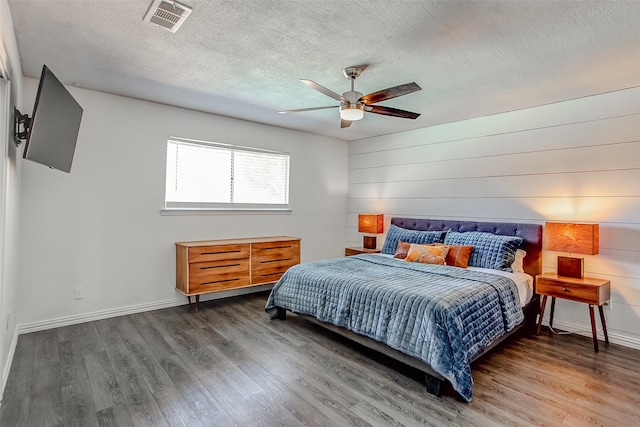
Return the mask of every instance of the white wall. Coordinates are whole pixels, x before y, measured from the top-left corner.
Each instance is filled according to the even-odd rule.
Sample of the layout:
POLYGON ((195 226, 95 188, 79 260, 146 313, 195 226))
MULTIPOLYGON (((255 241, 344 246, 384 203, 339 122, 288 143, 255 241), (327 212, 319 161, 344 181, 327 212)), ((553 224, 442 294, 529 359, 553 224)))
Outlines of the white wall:
MULTIPOLYGON (((392 216, 480 220, 543 224, 547 221, 600 223, 600 254, 585 259, 585 275, 611 280, 613 309, 606 311, 610 341, 640 348, 640 184, 640 87, 616 92, 369 139, 349 143, 349 195, 347 219, 348 245, 361 245, 362 237, 357 232, 357 212, 379 212, 385 214, 386 229, 392 216)), ((590 325, 587 305, 558 300, 553 326, 590 335, 590 325)), ((558 253, 545 251, 543 255, 543 271, 555 272, 558 253)), ((379 237, 377 242, 381 248, 384 239, 379 237)))
MULTIPOLYGON (((344 255, 347 183, 347 142, 335 139, 76 88, 69 89, 85 110, 71 173, 67 174, 24 160, 21 214, 20 291, 19 323, 21 331, 34 330, 87 319, 149 308, 186 303, 186 298, 175 291, 175 241, 281 235, 302 237, 302 260, 307 261, 344 255), (252 146, 289 152, 291 156, 290 193, 291 214, 252 213, 222 213, 206 215, 161 215, 164 201, 166 142, 170 136, 252 146), (84 300, 73 300, 75 287, 84 287, 84 300)), ((38 81, 25 78, 24 98, 33 102, 38 81)))
MULTIPOLYGON (((0 107, 0 116, 2 133, 0 137, 0 204, 0 367, 2 374, 0 381, 0 391, 4 391, 4 385, 8 375, 17 339, 16 319, 15 314, 17 310, 19 227, 20 187, 20 165, 16 148, 12 139, 13 106, 21 107, 21 94, 22 72, 11 15, 6 1, 0 1, 0 71, 4 79, 8 80, 9 102, 8 109, 0 107)), ((0 102, 4 104, 6 100, 0 96, 0 102)))

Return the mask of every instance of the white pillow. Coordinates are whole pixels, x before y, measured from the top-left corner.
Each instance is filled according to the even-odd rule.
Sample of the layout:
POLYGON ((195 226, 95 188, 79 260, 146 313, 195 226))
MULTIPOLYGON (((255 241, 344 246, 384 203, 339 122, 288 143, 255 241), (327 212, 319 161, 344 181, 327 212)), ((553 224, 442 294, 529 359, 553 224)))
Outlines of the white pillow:
POLYGON ((516 273, 524 273, 523 264, 523 260, 526 255, 526 253, 524 250, 518 249, 515 255, 515 259, 511 266, 513 272, 516 273))

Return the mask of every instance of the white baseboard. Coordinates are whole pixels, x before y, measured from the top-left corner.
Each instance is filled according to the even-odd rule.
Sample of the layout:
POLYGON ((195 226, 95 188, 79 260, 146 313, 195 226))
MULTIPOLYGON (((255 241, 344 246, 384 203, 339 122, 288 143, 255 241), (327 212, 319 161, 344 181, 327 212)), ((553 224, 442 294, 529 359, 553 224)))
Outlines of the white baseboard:
MULTIPOLYGON (((88 322, 98 320, 149 311, 183 305, 187 303, 186 297, 182 297, 173 299, 140 304, 105 310, 98 311, 34 322, 18 325, 17 329, 16 340, 17 342, 17 335, 88 322)), ((269 290, 272 288, 273 284, 259 286, 209 294, 201 295, 200 303, 202 302, 269 290)), ((11 357, 6 360, 13 360, 11 357)))
MULTIPOLYGON (((571 332, 583 336, 591 338, 592 336, 591 328, 590 324, 565 321, 567 320, 561 321, 554 319, 554 329, 571 332)), ((635 337, 621 334, 614 331, 608 330, 608 335, 610 343, 618 344, 623 346, 640 350, 640 337, 635 337)), ((604 341, 604 336, 601 327, 597 327, 598 339, 604 341)), ((543 321, 544 325, 548 326, 548 321, 543 321)))
POLYGON ((4 389, 6 385, 12 364, 17 344, 19 334, 16 327, 16 330, 14 330, 13 337, 10 344, 5 363, 5 366, 3 366, 2 375, 2 388, 0 396, 4 396, 4 389))
POLYGON ((173 300, 160 301, 129 306, 80 314, 41 321, 34 322, 18 325, 19 334, 23 334, 41 331, 54 328, 66 326, 103 319, 142 312, 171 307, 185 304, 185 300, 171 299, 173 300))

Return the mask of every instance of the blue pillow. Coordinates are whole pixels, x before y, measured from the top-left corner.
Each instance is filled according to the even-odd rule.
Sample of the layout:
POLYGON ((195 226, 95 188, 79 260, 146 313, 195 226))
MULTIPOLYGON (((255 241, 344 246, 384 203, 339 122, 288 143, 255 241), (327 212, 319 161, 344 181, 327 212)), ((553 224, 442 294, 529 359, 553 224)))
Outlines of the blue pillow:
POLYGON ((399 241, 410 243, 423 244, 438 243, 442 243, 447 232, 446 230, 442 231, 422 231, 405 229, 392 224, 388 230, 385 241, 381 253, 394 255, 399 241))
POLYGON ((470 245, 474 247, 468 265, 476 267, 512 272, 511 265, 514 262, 517 249, 519 248, 523 241, 522 237, 498 235, 484 232, 462 232, 464 233, 450 231, 445 238, 444 243, 454 245, 470 245))

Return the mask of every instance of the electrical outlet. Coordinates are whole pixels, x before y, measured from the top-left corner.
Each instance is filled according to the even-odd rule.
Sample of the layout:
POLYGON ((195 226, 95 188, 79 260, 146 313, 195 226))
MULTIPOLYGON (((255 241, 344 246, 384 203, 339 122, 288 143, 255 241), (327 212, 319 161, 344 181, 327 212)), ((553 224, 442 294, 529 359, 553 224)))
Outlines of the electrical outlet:
POLYGON ((606 308, 604 309, 606 309, 611 311, 612 309, 612 305, 611 300, 609 300, 607 301, 602 305, 606 308))
POLYGON ((76 287, 74 290, 74 298, 75 300, 79 300, 84 298, 84 288, 82 287, 76 287))

